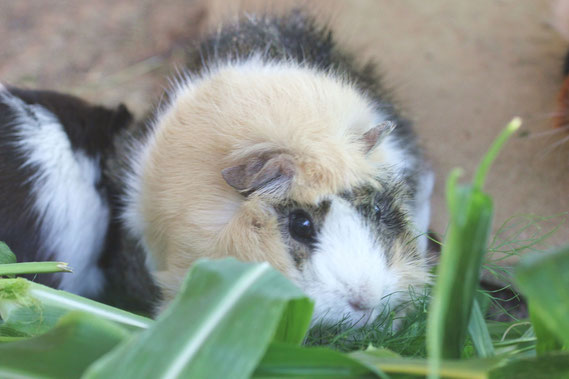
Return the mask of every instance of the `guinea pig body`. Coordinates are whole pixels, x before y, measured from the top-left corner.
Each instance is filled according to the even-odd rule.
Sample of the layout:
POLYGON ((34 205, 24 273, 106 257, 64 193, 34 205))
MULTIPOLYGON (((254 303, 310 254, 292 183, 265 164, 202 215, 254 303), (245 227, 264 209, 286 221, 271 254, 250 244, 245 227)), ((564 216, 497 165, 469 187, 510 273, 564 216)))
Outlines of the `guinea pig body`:
POLYGON ((199 257, 218 258, 233 256, 246 261, 267 261, 289 278, 315 300, 315 321, 334 322, 346 319, 356 325, 363 325, 387 309, 392 309, 409 300, 409 287, 421 288, 429 281, 425 254, 432 175, 422 157, 408 122, 398 116, 369 65, 361 68, 335 46, 328 30, 316 26, 312 20, 299 13, 280 18, 249 18, 234 26, 223 28, 189 55, 189 72, 176 85, 167 102, 148 125, 146 132, 124 139, 124 171, 115 177, 125 177, 122 218, 130 236, 140 241, 148 256, 148 261, 163 295, 162 307, 173 298, 189 268, 199 257))
POLYGON ((19 261, 51 260, 69 262, 75 274, 50 274, 38 276, 35 280, 57 288, 87 296, 97 296, 103 288, 104 276, 98 264, 104 245, 109 222, 110 208, 101 182, 102 168, 102 155, 111 144, 112 137, 116 131, 130 122, 132 115, 122 106, 114 110, 91 105, 75 97, 48 91, 32 91, 0 86, 0 240, 6 242, 15 253, 19 261))

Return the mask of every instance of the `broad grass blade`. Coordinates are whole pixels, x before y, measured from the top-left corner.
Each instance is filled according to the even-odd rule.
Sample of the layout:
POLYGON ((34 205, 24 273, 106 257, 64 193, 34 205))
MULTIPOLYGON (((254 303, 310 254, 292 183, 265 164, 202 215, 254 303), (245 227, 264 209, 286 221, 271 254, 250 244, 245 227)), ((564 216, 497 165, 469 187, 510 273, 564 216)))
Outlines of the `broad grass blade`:
POLYGON ((16 256, 4 242, 0 242, 0 264, 12 264, 17 262, 16 256))
POLYGON ((79 378, 87 367, 93 362, 111 350, 124 339, 129 337, 130 333, 116 324, 94 316, 79 312, 71 312, 63 317, 53 329, 45 334, 37 337, 0 344, 0 378, 79 378))
POLYGON ((549 329, 546 321, 544 321, 534 307, 530 307, 529 312, 531 321, 535 334, 537 338, 536 351, 538 355, 544 354, 550 352, 558 351, 562 349, 563 345, 558 338, 556 334, 549 329))
POLYGON ((489 168, 504 143, 521 126, 521 120, 515 118, 498 137, 480 163, 471 185, 457 185, 460 170, 454 170, 448 178, 446 194, 450 220, 448 231, 442 249, 437 281, 434 288, 427 325, 427 347, 430 360, 430 377, 437 377, 442 359, 460 359, 462 352, 467 328, 472 311, 472 306, 479 279, 481 265, 488 246, 493 215, 493 206, 491 198, 482 191, 489 168))
MULTIPOLYGON (((240 262, 232 259, 217 261, 202 261, 195 264, 186 280, 178 297, 152 327, 93 365, 86 376, 92 378, 138 378, 142 377, 171 378, 185 377, 192 378, 249 378, 274 337, 287 305, 291 302, 297 302, 294 306, 301 315, 298 328, 305 329, 311 316, 312 304, 301 291, 266 263, 256 264, 240 262)), ((288 330, 292 340, 296 343, 298 335, 304 334, 307 330, 288 330)), ((288 337, 281 332, 278 339, 287 341, 288 337)))
MULTIPOLYGON (((520 359, 496 356, 491 358, 441 361, 439 375, 444 378, 485 379, 509 379, 564 378, 569 377, 569 353, 555 353, 547 355, 520 359)), ((404 377, 423 377, 428 374, 430 370, 428 359, 412 359, 400 357, 389 357, 380 351, 377 353, 371 350, 369 351, 352 353, 350 356, 377 367, 387 374, 395 376, 400 375, 408 375, 404 377)))
POLYGON ((305 348, 288 344, 272 343, 269 347, 265 355, 253 374, 252 378, 270 378, 283 377, 310 378, 314 377, 353 378, 377 377, 384 378, 388 378, 378 368, 344 354, 325 348, 305 348))
POLYGON ((504 364, 499 364, 487 374, 489 379, 514 379, 559 378, 569 378, 569 354, 557 352, 530 358, 511 360, 504 364))
POLYGON ((522 293, 527 297, 538 340, 538 352, 544 352, 556 348, 560 343, 569 348, 569 245, 563 248, 545 253, 524 256, 516 268, 515 278, 522 293))
POLYGON ((15 279, 0 279, 0 335, 9 336, 34 336, 44 333, 53 327, 62 316, 71 311, 78 310, 117 323, 130 330, 136 331, 147 328, 153 321, 147 318, 140 316, 63 291, 56 290, 21 278, 15 279))
MULTIPOLYGON (((394 377, 400 377, 397 375, 406 375, 403 377, 419 377, 424 378, 429 372, 429 363, 427 359, 404 358, 404 357, 393 356, 393 353, 389 354, 382 350, 369 349, 365 351, 360 351, 348 354, 353 358, 365 363, 369 366, 375 366, 383 372, 394 377)), ((466 378, 470 379, 479 378, 487 378, 489 372, 501 361, 495 358, 488 359, 474 359, 458 361, 441 361, 439 369, 439 375, 444 378, 466 378)))
POLYGON ((304 301, 290 301, 287 305, 280 321, 273 340, 276 342, 281 342, 295 344, 301 344, 304 340, 307 332, 310 326, 311 318, 305 316, 309 313, 312 314, 313 306, 311 302, 307 299, 304 301))
POLYGON ((456 172, 449 180, 447 195, 451 221, 442 250, 437 279, 428 317, 427 342, 428 351, 434 362, 439 362, 443 359, 460 359, 472 310, 472 305, 478 284, 480 269, 490 234, 493 211, 492 201, 487 195, 471 187, 456 187, 456 181, 457 177, 456 172))

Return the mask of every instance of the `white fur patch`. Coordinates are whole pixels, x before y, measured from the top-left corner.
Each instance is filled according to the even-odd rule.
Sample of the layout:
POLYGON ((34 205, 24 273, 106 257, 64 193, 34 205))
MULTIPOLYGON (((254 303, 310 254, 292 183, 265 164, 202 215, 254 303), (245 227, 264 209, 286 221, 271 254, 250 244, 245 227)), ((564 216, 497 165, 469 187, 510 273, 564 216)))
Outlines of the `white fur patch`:
POLYGON ((28 105, 16 97, 6 92, 1 92, 2 100, 18 115, 14 121, 18 127, 18 134, 21 151, 27 160, 25 166, 36 168, 37 174, 30 178, 36 198, 33 207, 37 214, 41 232, 41 239, 45 252, 38 252, 39 257, 68 262, 73 269, 74 274, 62 274, 61 289, 87 296, 96 295, 100 290, 103 283, 102 273, 97 264, 104 242, 109 220, 109 208, 96 189, 96 184, 101 174, 96 161, 79 152, 73 152, 69 139, 62 126, 54 115, 39 105, 28 105), (55 251, 56 256, 48 257, 44 254, 55 251))
POLYGON ((397 276, 388 268, 385 251, 365 224, 361 215, 347 201, 333 196, 330 208, 318 237, 319 241, 313 255, 307 262, 305 267, 296 280, 305 293, 315 300, 315 307, 313 322, 333 323, 343 320, 356 326, 362 326, 369 321, 373 321, 391 302, 390 295, 396 291, 397 276))
POLYGON ((434 184, 434 175, 432 171, 426 169, 422 174, 418 182, 417 189, 417 193, 415 197, 415 215, 414 219, 418 234, 421 234, 418 238, 418 250, 422 253, 426 252, 428 243, 427 234, 430 223, 430 202, 434 184))
POLYGON ((393 135, 388 135, 380 144, 380 149, 375 148, 379 153, 383 154, 383 159, 377 161, 381 161, 381 167, 388 167, 394 174, 399 173, 415 165, 416 164, 413 157, 409 156, 405 151, 400 148, 398 143, 393 135))

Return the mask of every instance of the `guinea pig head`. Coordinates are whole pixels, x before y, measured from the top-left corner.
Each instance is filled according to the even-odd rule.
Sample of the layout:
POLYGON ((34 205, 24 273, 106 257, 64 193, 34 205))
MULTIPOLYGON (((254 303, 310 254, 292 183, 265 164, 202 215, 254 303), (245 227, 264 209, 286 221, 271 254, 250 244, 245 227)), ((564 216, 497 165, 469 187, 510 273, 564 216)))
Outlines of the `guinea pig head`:
POLYGON ((145 246, 151 254, 156 277, 167 303, 177 291, 188 269, 196 259, 232 256, 245 261, 267 261, 296 284, 316 302, 314 320, 330 323, 345 320, 361 326, 384 311, 395 308, 408 300, 410 286, 421 287, 428 281, 424 236, 427 227, 429 189, 417 200, 419 178, 408 180, 417 158, 401 148, 392 123, 356 88, 347 82, 306 68, 264 65, 253 69, 246 65, 225 68, 179 90, 170 106, 158 120, 140 170, 140 184, 132 202, 143 223, 139 225, 145 246))
MULTIPOLYGON (((290 155, 279 151, 252 158, 246 163, 224 169, 222 174, 226 182, 250 201, 252 206, 262 213, 267 212, 266 221, 258 221, 254 216, 238 226, 235 235, 248 235, 248 243, 257 244, 266 238, 274 243, 274 255, 265 258, 278 267, 316 302, 313 322, 335 323, 342 321, 347 325, 362 326, 383 314, 402 309, 401 305, 409 301, 413 286, 417 292, 428 280, 427 267, 419 236, 412 218, 412 194, 404 182, 398 180, 396 175, 385 175, 337 193, 324 194, 309 202, 295 197, 291 190, 294 186, 295 175, 303 170, 290 155), (269 228, 274 232, 267 235, 269 228)), ((363 139, 381 135, 372 129, 363 139)), ((232 239, 231 245, 246 247, 232 239)), ((383 124, 378 128, 391 127, 383 124)))

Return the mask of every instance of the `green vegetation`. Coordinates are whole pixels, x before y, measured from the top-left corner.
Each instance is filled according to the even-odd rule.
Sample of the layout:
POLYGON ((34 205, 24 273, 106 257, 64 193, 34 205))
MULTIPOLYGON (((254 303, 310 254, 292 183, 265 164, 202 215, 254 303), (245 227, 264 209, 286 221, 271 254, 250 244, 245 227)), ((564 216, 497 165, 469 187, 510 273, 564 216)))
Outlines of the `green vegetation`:
MULTIPOLYGON (((313 304, 295 286, 266 264, 243 263, 232 259, 217 261, 200 261, 191 269, 177 298, 156 321, 18 278, 0 278, 0 377, 98 378, 255 377, 381 377, 528 378, 569 377, 569 246, 552 251, 525 255, 514 273, 514 281, 529 303, 530 319, 505 322, 484 320, 484 315, 494 294, 478 289, 479 270, 484 266, 503 278, 510 274, 488 260, 487 253, 512 253, 535 248, 545 234, 536 233, 531 239, 520 240, 521 230, 526 232, 540 220, 527 217, 515 218, 516 229, 507 222, 494 239, 490 239, 493 208, 491 199, 482 188, 490 164, 507 138, 517 128, 514 121, 501 135, 482 163, 472 185, 458 185, 458 172, 451 174, 447 188, 450 225, 445 237, 433 293, 412 293, 414 311, 397 320, 393 310, 364 329, 354 329, 342 323, 332 326, 315 325, 309 332, 313 304), (394 323, 401 324, 395 331, 391 327, 394 323)), ((24 272, 5 245, 0 245, 0 277, 24 272)))
POLYGON ((16 263, 16 257, 4 242, 0 242, 0 276, 8 276, 22 274, 37 274, 44 273, 67 272, 72 272, 72 271, 68 264, 63 262, 36 262, 16 263))

